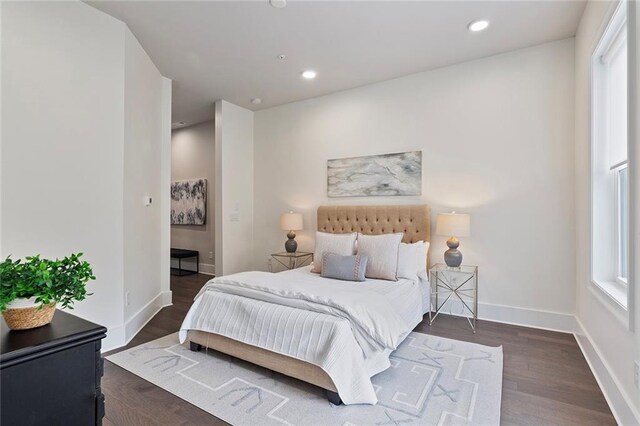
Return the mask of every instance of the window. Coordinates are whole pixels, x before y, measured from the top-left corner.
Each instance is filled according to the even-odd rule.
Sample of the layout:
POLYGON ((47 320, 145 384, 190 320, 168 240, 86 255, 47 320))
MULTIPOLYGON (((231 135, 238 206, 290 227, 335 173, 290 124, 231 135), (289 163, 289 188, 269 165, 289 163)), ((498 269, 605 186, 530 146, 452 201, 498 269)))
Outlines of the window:
POLYGON ((618 268, 617 273, 617 278, 621 284, 626 285, 628 280, 629 239, 629 200, 628 169, 626 163, 615 170, 616 176, 616 183, 617 201, 616 205, 618 210, 617 215, 617 250, 618 248, 617 261, 618 268))
POLYGON ((591 273, 593 282, 625 309, 627 305, 627 289, 629 262, 629 199, 627 153, 627 42, 626 4, 623 0, 614 14, 595 51, 592 60, 592 160, 591 165, 592 187, 591 273))

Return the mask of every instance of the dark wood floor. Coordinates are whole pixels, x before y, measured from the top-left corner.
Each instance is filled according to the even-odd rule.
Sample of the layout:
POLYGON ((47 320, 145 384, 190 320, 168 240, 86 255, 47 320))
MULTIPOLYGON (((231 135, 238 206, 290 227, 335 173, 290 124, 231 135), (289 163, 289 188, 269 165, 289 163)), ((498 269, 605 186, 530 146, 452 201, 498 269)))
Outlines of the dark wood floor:
MULTIPOLYGON (((615 420, 573 336, 567 334, 483 321, 478 321, 478 332, 473 335, 465 319, 444 316, 438 318, 431 328, 425 320, 414 331, 492 346, 503 345, 504 367, 501 421, 502 425, 615 425, 615 420)), ((105 360, 105 374, 102 381, 106 402, 105 425, 221 425, 226 423, 154 385, 105 360)), ((160 311, 126 347, 132 347, 166 335, 178 330, 195 295, 210 277, 202 274, 183 277, 172 277, 173 305, 160 311)))

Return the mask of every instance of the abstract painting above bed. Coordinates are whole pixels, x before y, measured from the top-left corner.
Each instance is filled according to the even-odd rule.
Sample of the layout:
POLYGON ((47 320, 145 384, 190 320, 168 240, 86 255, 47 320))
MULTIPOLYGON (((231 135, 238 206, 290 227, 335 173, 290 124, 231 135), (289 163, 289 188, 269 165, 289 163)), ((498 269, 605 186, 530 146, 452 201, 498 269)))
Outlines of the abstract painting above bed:
POLYGON ((174 181, 171 185, 171 225, 205 225, 206 219, 207 179, 196 179, 194 180, 174 181))
POLYGON ((327 192, 329 197, 393 196, 409 196, 422 195, 422 152, 418 151, 409 152, 327 160, 327 192))

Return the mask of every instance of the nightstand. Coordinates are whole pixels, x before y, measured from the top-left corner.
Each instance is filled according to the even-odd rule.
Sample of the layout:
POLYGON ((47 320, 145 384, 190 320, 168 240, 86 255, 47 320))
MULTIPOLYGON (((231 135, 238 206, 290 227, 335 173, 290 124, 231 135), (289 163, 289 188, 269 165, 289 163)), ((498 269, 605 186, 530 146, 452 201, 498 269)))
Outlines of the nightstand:
MULTIPOLYGON (((309 252, 304 252, 296 251, 298 252, 290 253, 286 252, 272 253, 271 257, 284 267, 289 270, 294 269, 310 264, 313 260, 313 253, 309 252)), ((271 263, 270 262, 269 267, 271 272, 271 263)))
POLYGON ((432 309, 429 310, 429 324, 431 325, 435 319, 447 305, 450 314, 465 317, 468 321, 474 333, 476 332, 476 326, 478 307, 477 293, 478 291, 478 266, 465 265, 455 268, 449 267, 445 264, 438 263, 430 269, 430 275, 431 297, 432 309), (459 313, 452 313, 455 305, 458 305, 459 313), (435 307, 433 305, 435 298, 435 307))

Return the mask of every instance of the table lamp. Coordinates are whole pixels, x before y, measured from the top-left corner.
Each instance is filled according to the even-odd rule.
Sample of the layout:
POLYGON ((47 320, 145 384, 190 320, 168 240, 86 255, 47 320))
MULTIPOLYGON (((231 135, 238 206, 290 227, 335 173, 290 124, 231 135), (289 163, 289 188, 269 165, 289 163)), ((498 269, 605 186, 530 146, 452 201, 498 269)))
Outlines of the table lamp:
POLYGON ((438 215, 436 225, 436 235, 451 237, 446 241, 449 248, 444 254, 445 263, 450 267, 460 267, 463 258, 462 254, 458 249, 460 243, 457 237, 468 237, 470 234, 470 215, 466 214, 458 214, 454 211, 450 213, 443 213, 438 215))
POLYGON ((291 210, 289 213, 285 213, 281 214, 280 219, 280 226, 282 230, 288 231, 287 235, 288 239, 285 243, 285 248, 286 252, 291 253, 295 253, 297 250, 297 243, 295 240, 295 231, 303 229, 303 215, 300 213, 295 213, 291 210))

